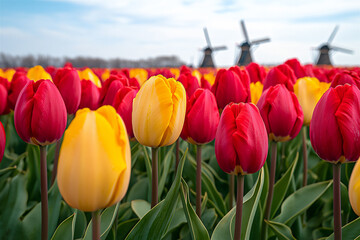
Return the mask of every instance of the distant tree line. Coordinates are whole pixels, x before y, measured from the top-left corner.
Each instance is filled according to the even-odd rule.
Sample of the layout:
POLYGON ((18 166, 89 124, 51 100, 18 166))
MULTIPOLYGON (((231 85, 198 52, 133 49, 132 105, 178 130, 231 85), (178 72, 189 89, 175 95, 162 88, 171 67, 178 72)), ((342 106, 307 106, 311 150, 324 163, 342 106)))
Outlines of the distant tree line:
POLYGON ((35 56, 33 55, 15 56, 8 54, 0 53, 0 68, 27 67, 32 67, 36 65, 40 65, 44 67, 51 66, 58 67, 62 67, 67 62, 71 62, 74 67, 109 68, 151 68, 174 67, 179 67, 182 65, 186 64, 176 56, 160 56, 152 58, 136 60, 129 60, 117 58, 109 59, 107 60, 102 58, 96 57, 84 57, 80 56, 72 58, 70 57, 56 57, 40 55, 35 56))

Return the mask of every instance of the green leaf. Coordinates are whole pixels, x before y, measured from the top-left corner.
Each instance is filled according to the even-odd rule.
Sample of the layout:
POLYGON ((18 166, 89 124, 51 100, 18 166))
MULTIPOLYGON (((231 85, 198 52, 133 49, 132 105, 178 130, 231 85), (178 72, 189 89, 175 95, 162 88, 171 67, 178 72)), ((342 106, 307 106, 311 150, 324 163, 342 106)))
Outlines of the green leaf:
POLYGON ((285 199, 281 207, 281 212, 274 220, 274 221, 286 224, 292 223, 295 218, 301 214, 309 208, 315 201, 319 199, 332 184, 332 181, 326 181, 324 182, 316 183, 304 187, 295 192, 285 199))
POLYGON ((298 152, 295 158, 291 165, 282 177, 278 180, 274 186, 274 194, 272 203, 271 208, 271 213, 270 215, 272 219, 276 213, 276 212, 281 205, 289 186, 291 182, 291 178, 293 177, 294 172, 299 156, 298 152))
POLYGON ((138 218, 134 218, 120 223, 117 228, 117 234, 116 238, 117 240, 121 240, 125 239, 125 238, 131 230, 136 224, 138 222, 138 218))
POLYGON ((80 238, 83 236, 86 229, 87 223, 86 217, 83 211, 77 210, 76 208, 75 212, 75 216, 72 225, 72 230, 73 238, 75 239, 80 238))
POLYGON ((270 225, 269 226, 274 232, 280 240, 291 240, 291 239, 295 240, 294 236, 293 236, 290 228, 284 224, 276 222, 265 220, 266 224, 270 225))
POLYGON ((70 239, 74 239, 73 236, 73 222, 75 214, 73 214, 62 222, 55 231, 54 235, 52 236, 51 240, 57 240, 70 239))
MULTIPOLYGON (((101 236, 100 236, 102 240, 105 240, 117 216, 118 211, 120 203, 119 201, 117 204, 107 208, 101 213, 101 219, 100 228, 101 236)), ((92 238, 92 221, 90 221, 86 230, 83 240, 91 240, 92 238)))
MULTIPOLYGON (((262 168, 256 183, 252 189, 244 196, 243 203, 242 223, 241 228, 242 229, 241 234, 241 239, 250 239, 250 235, 253 222, 256 211, 259 206, 259 202, 263 187, 264 183, 264 168, 262 168)), ((211 239, 214 240, 233 239, 234 231, 236 207, 231 210, 223 217, 215 228, 211 239)))
MULTIPOLYGON (((360 230, 359 232, 360 226, 360 217, 358 217, 358 218, 347 224, 342 227, 342 239, 346 240, 350 240, 359 238, 360 236, 360 230)), ((334 238, 334 234, 332 234, 325 240, 333 240, 334 238)))
POLYGON ((139 218, 140 220, 151 208, 151 204, 148 202, 144 200, 135 200, 131 201, 131 207, 134 212, 139 218))
POLYGON ((204 240, 209 239, 209 235, 205 227, 195 212, 191 205, 189 197, 189 189, 185 181, 182 178, 182 190, 180 191, 181 199, 185 215, 189 226, 190 232, 192 236, 193 239, 200 239, 204 240))
POLYGON ((162 162, 162 171, 161 176, 159 180, 158 189, 158 197, 161 198, 162 192, 163 192, 166 181, 167 177, 168 179, 169 172, 173 162, 173 155, 174 157, 173 150, 175 144, 173 144, 171 148, 168 151, 163 161, 162 162))
POLYGON ((148 197, 148 192, 150 192, 149 187, 149 183, 148 185, 149 179, 144 177, 140 179, 129 189, 127 196, 127 201, 131 202, 133 200, 142 199, 146 200, 148 197))
POLYGON ((28 178, 27 185, 27 191, 29 194, 29 200, 33 200, 40 201, 40 154, 39 147, 28 143, 27 148, 27 153, 26 162, 28 166, 27 174, 26 174, 28 178))
POLYGON ((186 155, 185 153, 180 161, 177 173, 174 181, 165 199, 158 204, 145 215, 135 226, 129 234, 126 239, 128 240, 153 239, 159 239, 166 234, 166 231, 171 221, 179 195, 179 191, 181 183, 181 178, 182 172, 184 165, 186 155))

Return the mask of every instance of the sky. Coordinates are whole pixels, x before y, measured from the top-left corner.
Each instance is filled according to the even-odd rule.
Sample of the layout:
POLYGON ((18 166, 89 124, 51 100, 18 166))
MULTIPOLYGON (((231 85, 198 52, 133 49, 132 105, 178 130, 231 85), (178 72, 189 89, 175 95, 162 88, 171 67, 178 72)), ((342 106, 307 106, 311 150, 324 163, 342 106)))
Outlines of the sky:
POLYGON ((215 64, 220 67, 228 67, 234 65, 240 52, 237 46, 245 40, 240 28, 240 19, 244 20, 250 40, 266 37, 271 37, 271 42, 262 44, 253 48, 253 60, 261 64, 280 64, 288 59, 296 57, 304 64, 314 62, 317 57, 316 48, 327 41, 335 26, 339 24, 339 29, 331 45, 354 50, 353 54, 334 52, 331 56, 334 65, 360 65, 360 0, 302 0, 298 1, 288 0, 249 0, 245 1, 221 0, 65 0, 0 0, 0 52, 13 55, 41 54, 57 57, 74 57, 79 56, 128 59, 133 60, 144 59, 164 55, 176 55, 187 64, 198 66, 202 56, 201 49, 207 46, 202 28, 207 27, 212 46, 227 46, 227 50, 215 52, 213 56, 215 64))

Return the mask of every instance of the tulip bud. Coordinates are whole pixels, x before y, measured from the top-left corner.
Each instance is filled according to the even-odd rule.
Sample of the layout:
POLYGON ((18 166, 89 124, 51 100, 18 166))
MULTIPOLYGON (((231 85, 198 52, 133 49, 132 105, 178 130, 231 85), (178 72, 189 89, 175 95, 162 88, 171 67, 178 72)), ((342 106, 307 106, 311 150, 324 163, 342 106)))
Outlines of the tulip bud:
POLYGON ((338 86, 335 88, 329 88, 320 99, 315 108, 310 125, 310 137, 311 143, 315 151, 322 159, 336 163, 343 163, 349 161, 355 161, 359 158, 360 154, 360 91, 356 86, 347 84, 338 86))
POLYGON ((184 126, 181 135, 182 138, 194 144, 204 144, 212 141, 215 137, 216 132, 219 121, 219 113, 215 97, 210 90, 198 88, 195 92, 191 97, 188 102, 184 126))
POLYGON ((0 123, 0 161, 1 163, 4 154, 6 142, 6 136, 4 128, 1 122, 0 123))
POLYGON ((352 171, 352 173, 349 182, 349 198, 352 208, 357 215, 360 216, 360 171, 360 161, 357 161, 352 171))
POLYGON ((297 79, 292 69, 286 64, 281 64, 271 69, 268 73, 265 79, 264 83, 264 87, 263 91, 264 91, 270 87, 279 84, 284 84, 288 90, 293 92, 293 86, 295 83, 297 79))
POLYGON ((251 102, 250 86, 250 82, 248 73, 244 70, 240 70, 239 66, 235 66, 228 69, 229 70, 222 69, 217 73, 214 85, 212 87, 212 91, 216 98, 219 109, 223 109, 228 103, 232 102, 236 103, 243 102, 251 102))
POLYGON ((297 79, 300 78, 302 78, 308 76, 305 71, 305 69, 298 60, 299 59, 294 58, 286 61, 285 64, 289 66, 294 72, 295 75, 297 79))
POLYGON ((114 75, 110 75, 109 79, 107 79, 103 85, 103 86, 100 91, 100 97, 99 102, 100 100, 100 105, 110 105, 113 103, 115 96, 119 90, 125 86, 129 86, 128 78, 127 80, 124 76, 114 75))
POLYGON ((200 87, 198 79, 196 77, 192 76, 191 72, 186 72, 179 75, 178 81, 182 83, 186 91, 188 98, 190 98, 196 90, 197 89, 200 87))
POLYGON ((266 76, 266 72, 264 67, 254 62, 253 62, 246 66, 246 69, 248 73, 250 78, 250 82, 252 83, 256 83, 258 82, 263 83, 264 80, 266 76))
POLYGON ((324 69, 320 68, 313 67, 313 72, 315 77, 321 82, 325 82, 329 83, 330 81, 327 76, 324 69))
POLYGON ((104 106, 95 111, 84 109, 78 111, 75 117, 64 134, 64 138, 60 152, 58 167, 58 184, 60 192, 66 202, 72 207, 85 211, 94 211, 108 207, 120 201, 126 193, 130 179, 131 167, 131 156, 129 142, 125 126, 121 118, 111 106, 104 106))
POLYGON ((131 78, 135 77, 138 81, 140 85, 141 86, 142 86, 144 82, 148 79, 148 72, 144 69, 130 69, 129 73, 130 77, 131 78))
POLYGON ((10 68, 6 70, 2 70, 0 67, 0 77, 6 78, 10 83, 13 77, 16 72, 17 71, 11 68, 10 68))
POLYGON ((9 107, 8 98, 8 92, 10 85, 10 84, 6 78, 0 77, 0 115, 6 114, 10 111, 9 107))
POLYGON ((96 87, 101 88, 101 83, 100 79, 96 76, 92 70, 88 68, 87 68, 82 71, 78 71, 79 76, 81 80, 88 80, 92 82, 96 87))
POLYGON ((29 69, 27 73, 27 78, 29 78, 31 80, 36 82, 37 81, 42 79, 47 80, 53 81, 52 80, 52 78, 50 74, 46 72, 42 66, 38 65, 29 69))
POLYGON ((120 115, 124 122, 126 127, 129 138, 133 138, 134 136, 132 124, 132 119, 133 101, 138 91, 138 90, 131 87, 124 87, 118 91, 115 97, 112 105, 115 109, 118 114, 120 115))
POLYGON ((137 94, 133 102, 132 122, 134 134, 137 140, 142 144, 146 146, 155 147, 170 145, 177 140, 181 132, 184 122, 186 107, 186 93, 183 85, 179 82, 172 78, 168 79, 161 75, 152 77, 147 81, 146 81, 137 94))
POLYGON ((304 117, 303 125, 309 125, 313 114, 314 109, 317 103, 321 97, 326 91, 329 88, 330 84, 323 82, 319 82, 319 80, 315 78, 306 77, 302 78, 299 78, 295 84, 294 87, 294 92, 297 97, 303 111, 304 117))
POLYGON ((282 84, 278 84, 275 86, 271 86, 268 90, 264 91, 257 104, 269 135, 269 139, 273 141, 280 142, 287 141, 296 137, 301 129, 303 122, 303 112, 296 96, 293 92, 291 92, 282 84))
POLYGON ((16 130, 22 140, 29 143, 42 146, 50 144, 61 138, 65 130, 67 119, 66 107, 60 93, 54 84, 49 80, 40 80, 36 82, 30 80, 20 93, 14 112, 14 121, 16 130))
POLYGON ((14 110, 19 95, 21 91, 24 87, 30 80, 27 78, 25 73, 21 72, 16 72, 14 75, 12 80, 10 84, 9 95, 8 94, 9 105, 10 109, 14 110))
POLYGON ((80 102, 79 109, 86 108, 88 108, 92 110, 96 110, 99 106, 100 90, 92 81, 88 80, 81 80, 81 98, 80 102))
POLYGON ((57 71, 55 76, 54 79, 54 83, 57 87, 64 101, 67 111, 68 114, 73 114, 77 111, 80 104, 81 96, 81 84, 80 79, 78 73, 75 69, 67 68, 62 68, 57 71))
POLYGON ((331 85, 333 88, 339 85, 345 85, 346 83, 348 84, 357 86, 360 90, 360 78, 358 74, 354 71, 352 71, 344 70, 344 71, 337 73, 333 78, 331 85))
POLYGON ((231 103, 226 106, 221 115, 221 116, 215 139, 215 152, 218 163, 221 169, 225 172, 237 175, 238 173, 243 175, 257 172, 264 164, 267 156, 268 148, 268 139, 264 123, 256 106, 251 103, 241 103, 237 104, 231 103))
POLYGON ((263 84, 259 81, 255 83, 253 81, 250 85, 251 98, 251 102, 255 104, 256 105, 262 94, 263 88, 263 84))

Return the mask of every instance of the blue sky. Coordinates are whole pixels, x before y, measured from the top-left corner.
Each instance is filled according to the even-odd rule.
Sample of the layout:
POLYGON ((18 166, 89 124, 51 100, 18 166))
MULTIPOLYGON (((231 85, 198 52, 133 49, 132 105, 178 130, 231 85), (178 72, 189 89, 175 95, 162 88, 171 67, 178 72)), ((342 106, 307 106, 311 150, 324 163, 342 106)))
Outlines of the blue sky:
POLYGON ((360 65, 360 1, 356 0, 339 1, 335 0, 312 0, 292 1, 280 0, 272 1, 258 0, 254 1, 186 0, 163 0, 159 1, 139 0, 0 0, 0 52, 16 55, 38 54, 62 57, 87 56, 108 58, 141 59, 163 55, 177 55, 187 63, 192 63, 197 66, 202 56, 200 49, 206 45, 202 28, 206 26, 213 46, 226 45, 228 50, 214 53, 215 63, 219 66, 232 66, 239 52, 236 45, 244 40, 239 23, 240 19, 244 19, 251 40, 269 36, 272 41, 255 48, 253 54, 255 61, 264 64, 281 63, 290 58, 297 57, 303 64, 314 62, 317 52, 310 49, 318 46, 327 40, 336 25, 341 26, 333 41, 333 45, 354 50, 354 54, 335 53, 331 56, 335 65, 360 65))

